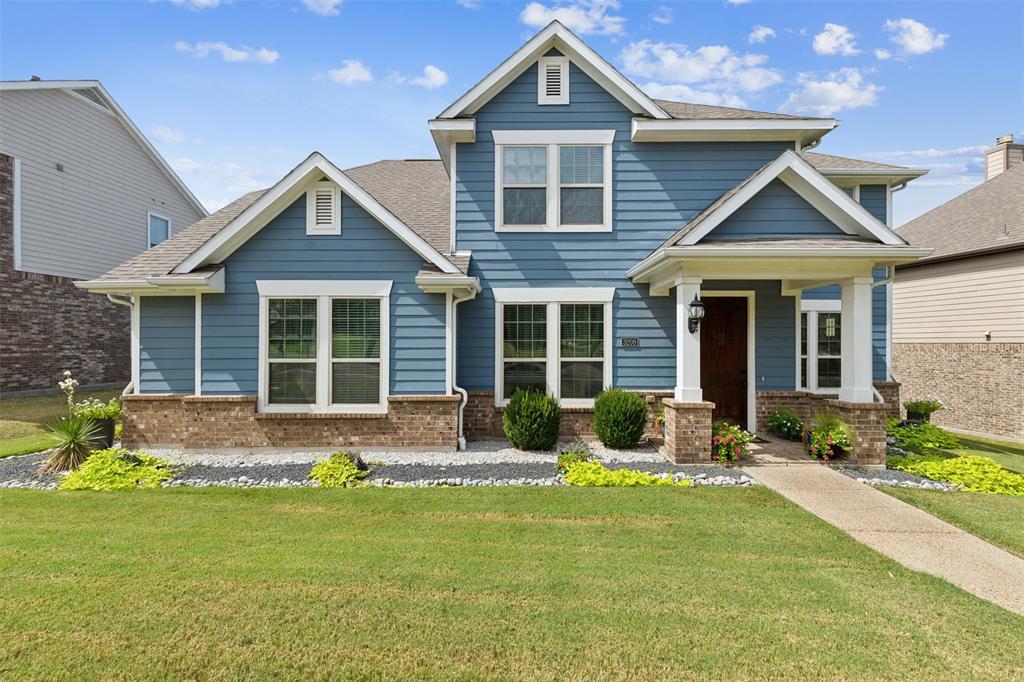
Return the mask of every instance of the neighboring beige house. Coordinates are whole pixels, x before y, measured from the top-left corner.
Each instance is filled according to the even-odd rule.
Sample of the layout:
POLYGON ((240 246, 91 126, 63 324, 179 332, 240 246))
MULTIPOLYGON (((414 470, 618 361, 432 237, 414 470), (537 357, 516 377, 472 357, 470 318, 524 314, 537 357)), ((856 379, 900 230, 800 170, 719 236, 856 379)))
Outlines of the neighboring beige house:
POLYGON ((934 422, 953 429, 1024 440, 1024 144, 1014 144, 1012 134, 999 138, 994 148, 986 151, 985 182, 899 228, 898 234, 915 246, 934 248, 933 256, 897 268, 893 294, 893 365, 895 377, 902 382, 902 399, 938 397, 947 407, 931 417, 934 422))
POLYGON ((124 260, 144 251, 207 215, 203 207, 98 81, 32 81, 0 81, 0 392, 54 387, 63 370, 72 370, 82 384, 126 383, 130 379, 129 309, 77 289, 72 281, 94 278, 124 260))

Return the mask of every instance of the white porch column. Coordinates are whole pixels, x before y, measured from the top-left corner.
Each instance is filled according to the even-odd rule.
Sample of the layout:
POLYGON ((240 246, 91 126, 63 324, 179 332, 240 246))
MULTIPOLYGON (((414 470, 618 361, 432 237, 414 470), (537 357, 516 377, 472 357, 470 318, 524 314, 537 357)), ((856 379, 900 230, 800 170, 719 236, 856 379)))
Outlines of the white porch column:
POLYGON ((839 393, 839 400, 851 402, 869 403, 873 401, 872 362, 872 285, 873 281, 871 277, 855 277, 841 284, 841 385, 839 393))
POLYGON ((700 290, 701 278, 682 277, 676 287, 677 302, 676 319, 676 372, 677 376, 674 397, 677 402, 702 402, 702 396, 700 381, 700 332, 692 333, 688 330, 689 312, 689 305, 700 290))

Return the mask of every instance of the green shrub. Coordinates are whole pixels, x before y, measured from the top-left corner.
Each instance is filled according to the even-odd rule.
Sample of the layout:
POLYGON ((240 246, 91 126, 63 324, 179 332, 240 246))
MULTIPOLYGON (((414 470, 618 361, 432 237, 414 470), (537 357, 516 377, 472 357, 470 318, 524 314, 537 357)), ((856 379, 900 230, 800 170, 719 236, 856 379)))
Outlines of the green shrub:
POLYGON ((104 419, 119 419, 122 413, 122 406, 120 400, 116 398, 112 398, 106 403, 98 399, 94 398, 73 404, 70 410, 72 416, 77 416, 95 420, 104 419))
POLYGON ((566 473, 570 466, 578 462, 587 462, 594 461, 595 456, 585 444, 579 443, 568 446, 560 451, 557 458, 557 470, 561 473, 566 473))
POLYGON ((79 469, 68 474, 61 479, 58 486, 60 490, 84 490, 113 491, 128 490, 138 488, 159 488, 162 482, 172 479, 173 470, 167 462, 149 454, 135 453, 119 448, 111 448, 94 452, 79 469))
POLYGON ((768 419, 767 424, 768 428, 778 435, 792 441, 799 442, 803 440, 804 425, 802 420, 793 412, 789 410, 776 410, 768 419))
POLYGON ((890 419, 887 423, 887 435, 896 439, 897 445, 903 449, 922 455, 938 454, 940 451, 959 448, 960 444, 956 438, 941 428, 928 422, 914 423, 903 423, 898 420, 890 419))
POLYGON ((753 440, 753 436, 737 425, 725 421, 715 422, 712 428, 712 436, 711 459, 717 462, 724 463, 732 462, 749 455, 749 443, 753 440))
POLYGON ((815 416, 815 425, 809 436, 808 451, 812 456, 826 461, 843 455, 851 451, 853 439, 853 431, 849 424, 834 415, 824 414, 815 416))
POLYGON ((561 414, 557 400, 545 393, 516 389, 503 414, 503 429, 506 436, 516 448, 527 450, 549 450, 556 444, 559 433, 561 414))
POLYGON ((941 400, 934 398, 926 398, 903 402, 909 418, 914 419, 921 419, 928 420, 933 412, 944 409, 944 405, 941 400))
POLYGON ((80 416, 62 418, 48 426, 54 438, 55 447, 51 455, 40 468, 41 473, 52 473, 75 470, 84 463, 95 449, 102 435, 100 427, 95 421, 80 416))
POLYGON ((569 466, 564 478, 566 484, 575 486, 588 487, 622 487, 645 486, 665 486, 688 487, 693 484, 688 478, 676 482, 669 478, 663 478, 644 472, 626 469, 609 469, 599 462, 593 461, 578 461, 569 466))
POLYGON ((364 464, 361 469, 362 461, 357 455, 344 452, 335 452, 330 458, 318 462, 309 473, 308 478, 318 483, 319 487, 326 488, 333 488, 356 487, 362 484, 363 479, 369 474, 364 464))
POLYGON ((887 459, 887 467, 904 471, 935 480, 962 486, 964 491, 1015 496, 1024 496, 1024 475, 1005 470, 993 459, 981 456, 944 457, 931 455, 892 456, 887 459))
POLYGON ((646 401, 640 394, 613 388, 600 392, 596 397, 594 403, 594 426, 595 434, 602 443, 608 447, 622 449, 636 447, 644 435, 648 413, 646 401))

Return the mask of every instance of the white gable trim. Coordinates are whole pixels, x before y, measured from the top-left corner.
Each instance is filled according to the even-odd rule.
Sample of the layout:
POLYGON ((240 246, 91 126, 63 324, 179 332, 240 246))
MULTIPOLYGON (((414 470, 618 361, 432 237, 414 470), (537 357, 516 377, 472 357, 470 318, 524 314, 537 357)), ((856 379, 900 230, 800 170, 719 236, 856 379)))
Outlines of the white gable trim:
POLYGON ((453 264, 418 234, 402 222, 320 153, 315 152, 300 164, 256 201, 174 269, 174 273, 186 273, 204 265, 222 262, 274 218, 286 207, 304 193, 308 185, 325 176, 340 187, 343 192, 400 239, 426 261, 433 264, 446 273, 462 274, 453 264))
POLYGON ((727 200, 678 242, 678 246, 690 246, 696 244, 776 178, 782 181, 847 234, 872 238, 886 245, 906 245, 905 241, 879 221, 845 192, 836 186, 800 156, 791 150, 787 150, 774 161, 760 170, 741 190, 727 200))
POLYGON ((646 115, 658 119, 671 118, 655 102, 562 24, 557 21, 553 21, 532 38, 472 88, 441 113, 437 118, 444 119, 472 115, 516 78, 533 65, 553 47, 559 51, 634 113, 646 115))

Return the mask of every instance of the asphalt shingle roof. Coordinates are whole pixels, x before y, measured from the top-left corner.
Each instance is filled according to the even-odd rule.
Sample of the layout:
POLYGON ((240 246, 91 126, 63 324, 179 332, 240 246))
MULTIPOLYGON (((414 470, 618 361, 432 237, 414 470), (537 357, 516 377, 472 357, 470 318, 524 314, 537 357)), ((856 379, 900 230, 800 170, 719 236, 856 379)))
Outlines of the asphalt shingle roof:
POLYGON ((978 251, 1006 247, 1024 246, 1024 164, 1013 167, 973 188, 898 228, 896 233, 915 246, 934 248, 933 254, 920 262, 978 251))
POLYGON ((654 99, 655 103, 674 119, 689 120, 756 119, 806 119, 807 117, 776 113, 701 104, 654 99))
POLYGON ((818 169, 869 170, 914 171, 918 169, 864 160, 861 160, 809 151, 803 153, 804 158, 818 169))

